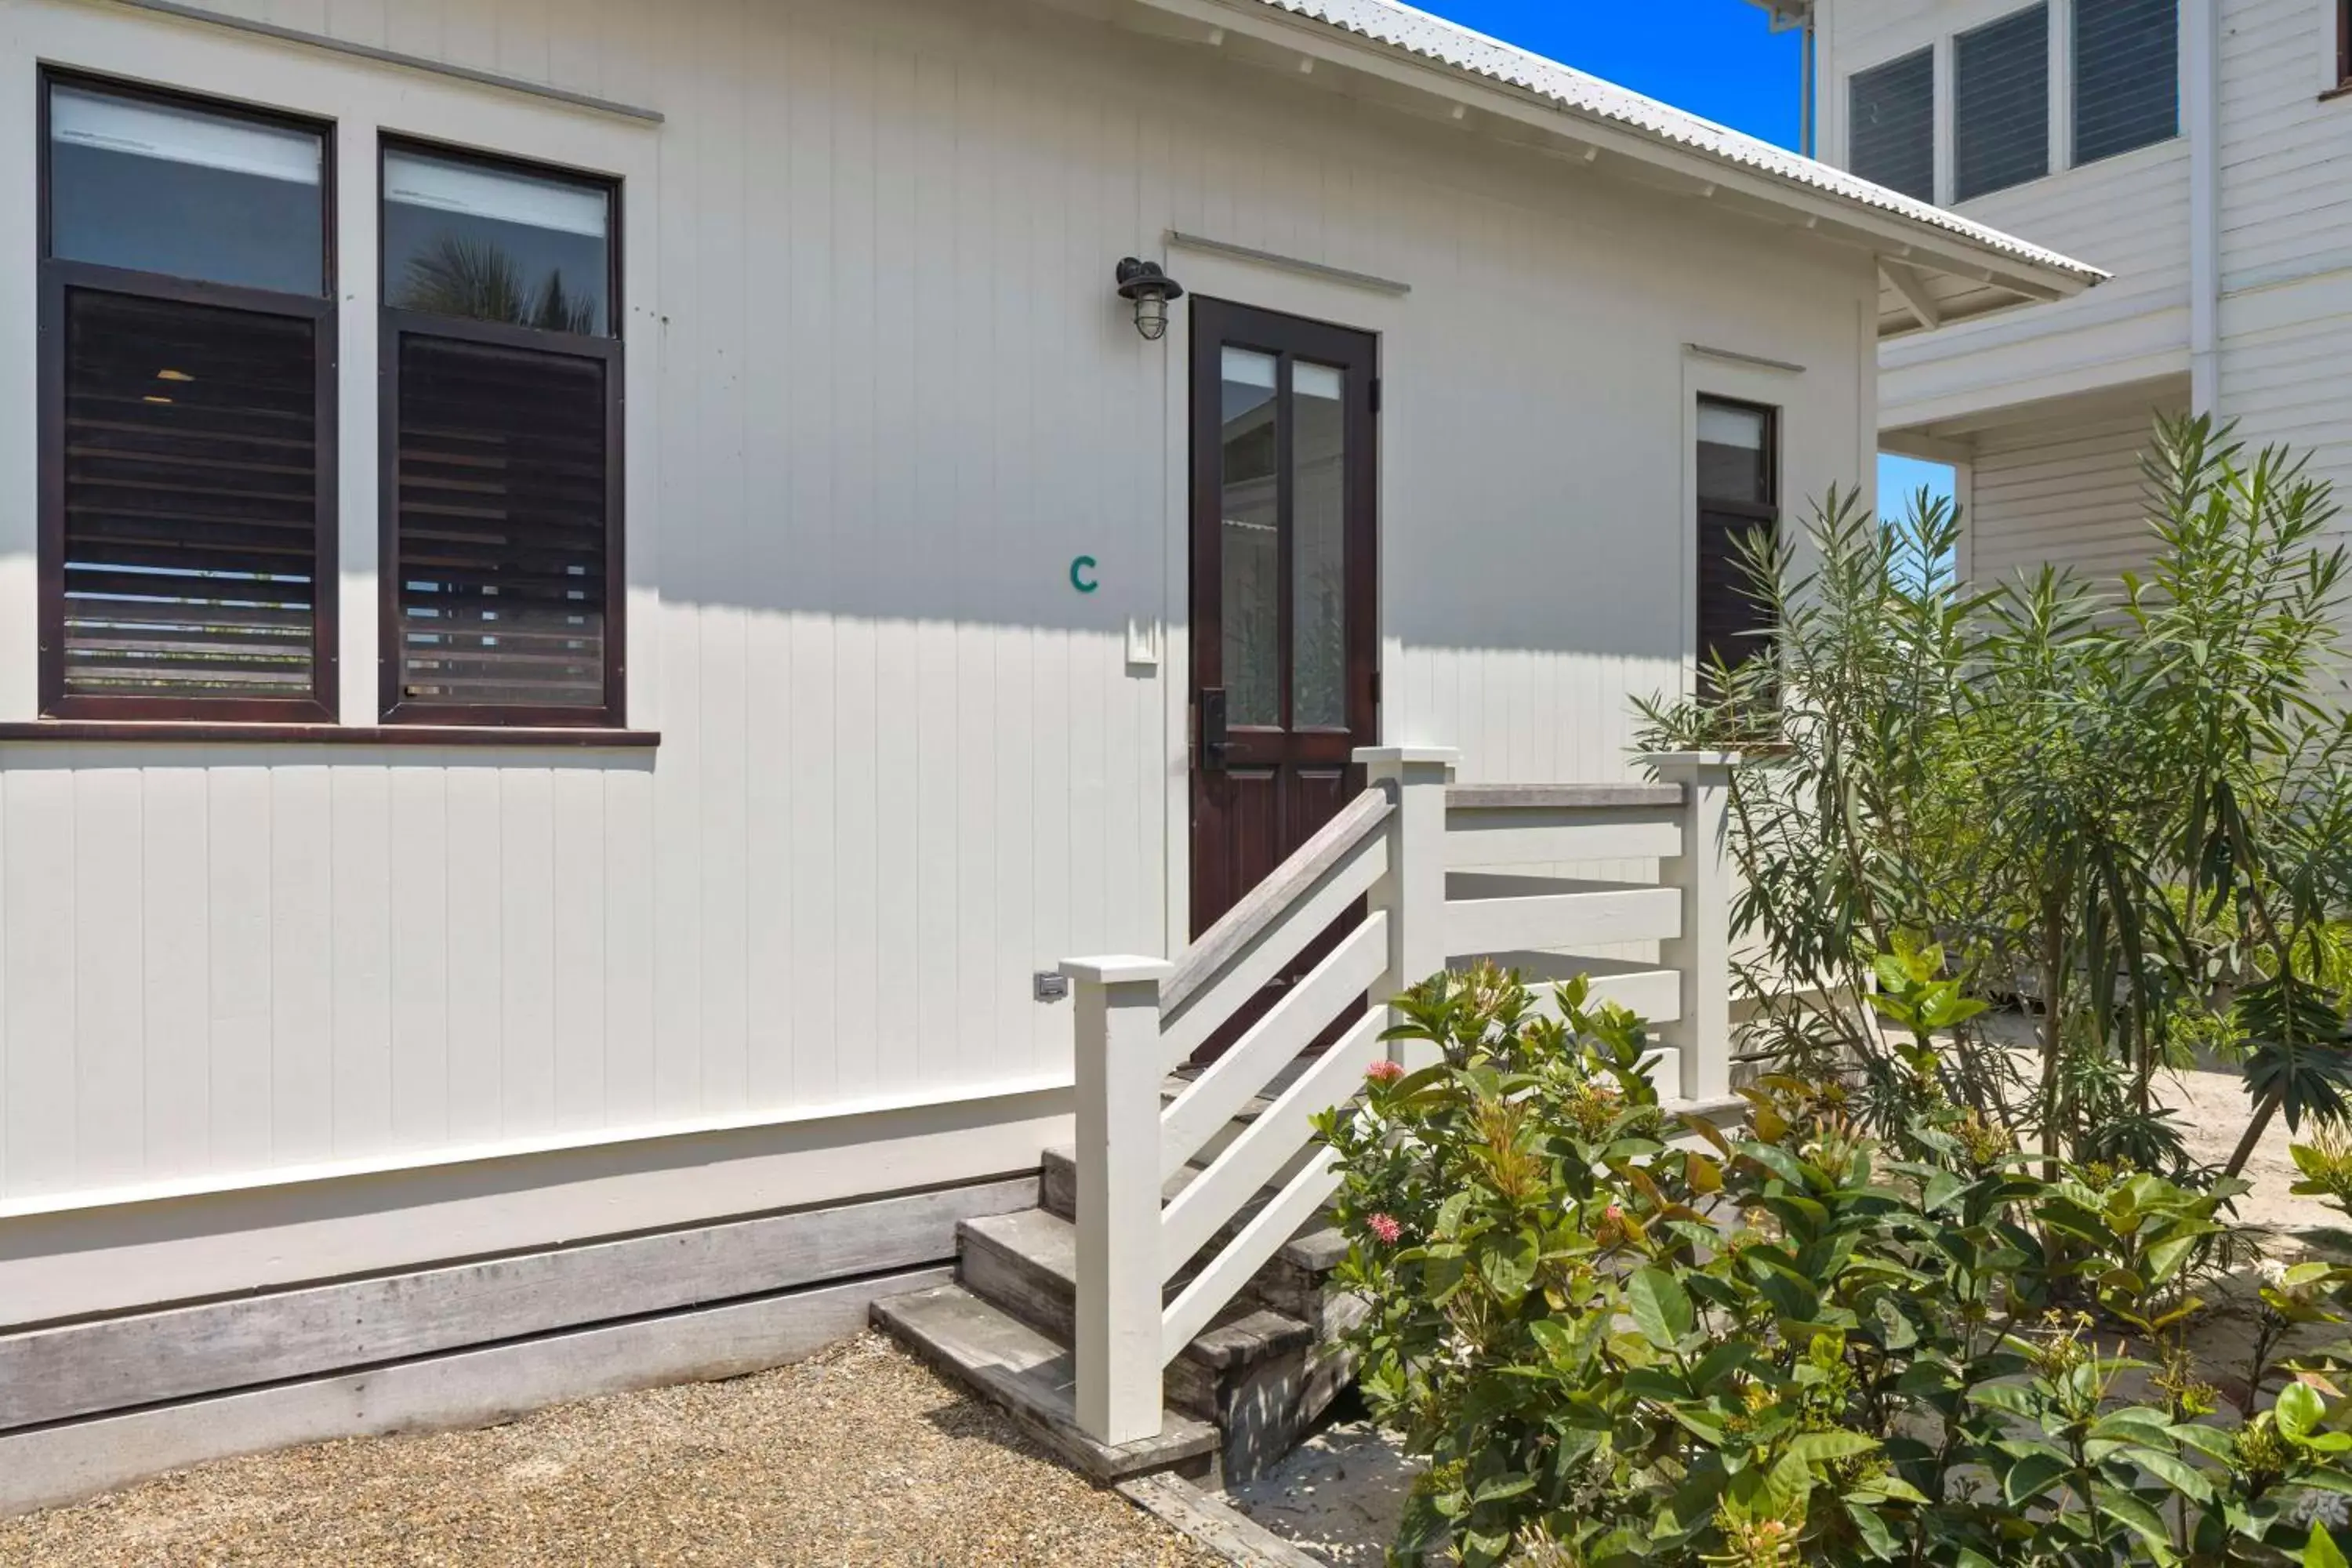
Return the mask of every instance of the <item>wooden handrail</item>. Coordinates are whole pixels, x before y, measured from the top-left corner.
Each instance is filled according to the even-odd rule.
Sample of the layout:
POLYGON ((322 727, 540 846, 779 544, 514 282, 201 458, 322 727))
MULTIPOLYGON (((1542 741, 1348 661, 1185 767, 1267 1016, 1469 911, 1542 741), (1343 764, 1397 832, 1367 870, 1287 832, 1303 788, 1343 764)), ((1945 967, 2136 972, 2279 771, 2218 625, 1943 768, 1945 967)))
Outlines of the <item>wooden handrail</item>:
POLYGON ((1364 790, 1179 956, 1160 994, 1164 1017, 1171 1023, 1186 1004, 1263 932, 1283 917, 1294 901, 1359 844, 1378 831, 1396 806, 1391 793, 1381 786, 1364 790))

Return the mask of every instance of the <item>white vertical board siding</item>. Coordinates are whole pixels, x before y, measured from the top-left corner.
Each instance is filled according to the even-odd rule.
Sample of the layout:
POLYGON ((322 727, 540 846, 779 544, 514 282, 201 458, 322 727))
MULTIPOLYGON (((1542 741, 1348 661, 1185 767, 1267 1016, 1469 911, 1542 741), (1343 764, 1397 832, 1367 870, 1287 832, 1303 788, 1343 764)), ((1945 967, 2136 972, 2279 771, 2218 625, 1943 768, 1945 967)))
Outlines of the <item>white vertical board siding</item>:
MULTIPOLYGON (((347 147, 383 125, 623 173, 629 252, 631 721, 663 732, 652 752, 335 747, 0 746, 0 1201, 679 1122, 1005 1088, 1069 1073, 1068 1012, 1030 1001, 1029 974, 1076 951, 1166 952, 1183 900, 1183 624, 1182 306, 1166 343, 1141 342, 1110 284, 1121 255, 1161 256, 1194 287, 1380 331, 1385 739, 1460 747, 1474 780, 1604 779, 1626 773, 1631 700, 1685 679, 1690 523, 1684 493, 1686 342, 1786 362, 1786 501, 1865 476, 1875 281, 1863 255, 1349 101, 1313 83, 1021 5, 693 0, 660 10, 586 0, 308 5, 220 0, 247 15, 659 108, 663 126, 629 125, 502 93, 120 10, 26 0, 0 9, 15 123, 0 128, 0 191, 30 190, 30 61, 40 58, 339 117, 347 147), (1171 227, 1407 281, 1402 299, 1162 247, 1171 227), (1168 624, 1158 669, 1126 664, 1129 619, 1168 624), (1100 593, 1075 594, 1067 567, 1082 552, 1099 561, 1100 593)), ((0 718, 30 718, 32 475, 17 466, 0 512, 0 718)), ((373 316, 370 256, 344 256, 345 321, 373 316)), ((0 307, 30 309, 29 255, 0 254, 0 307)), ((374 591, 367 556, 345 563, 346 593, 374 591)))
POLYGON ((2116 594, 2123 571, 2144 572, 2154 550, 2140 466, 2151 435, 2149 418, 2137 415, 2074 427, 1993 434, 1979 440, 1971 468, 1971 504, 1966 520, 1970 534, 1970 570, 1977 582, 1988 585, 2032 574, 2045 563, 2073 570, 2105 593, 2116 594))

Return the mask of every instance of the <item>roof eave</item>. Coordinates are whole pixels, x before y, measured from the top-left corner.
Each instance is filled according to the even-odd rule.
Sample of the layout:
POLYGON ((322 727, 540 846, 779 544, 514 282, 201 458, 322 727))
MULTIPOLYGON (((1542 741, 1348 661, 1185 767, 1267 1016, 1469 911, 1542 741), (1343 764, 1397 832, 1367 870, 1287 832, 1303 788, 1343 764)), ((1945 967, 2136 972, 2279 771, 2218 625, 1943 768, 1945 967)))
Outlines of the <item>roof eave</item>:
POLYGON ((1496 116, 1582 147, 1587 161, 1610 153, 1667 176, 1692 195, 1723 200, 1751 214, 1866 248, 1874 255, 2013 297, 2018 305, 2066 298, 2106 279, 2106 273, 2062 258, 2058 266, 1975 242, 1964 234, 1676 142, 1631 123, 1581 110, 1516 84, 1254 0, 1132 0, 1135 5, 1191 20, 1206 32, 1234 32, 1496 116))
POLYGON ((1751 4, 1768 12, 1770 16, 1771 28, 1775 32, 1793 30, 1810 25, 1816 8, 1815 0, 1748 0, 1751 4))

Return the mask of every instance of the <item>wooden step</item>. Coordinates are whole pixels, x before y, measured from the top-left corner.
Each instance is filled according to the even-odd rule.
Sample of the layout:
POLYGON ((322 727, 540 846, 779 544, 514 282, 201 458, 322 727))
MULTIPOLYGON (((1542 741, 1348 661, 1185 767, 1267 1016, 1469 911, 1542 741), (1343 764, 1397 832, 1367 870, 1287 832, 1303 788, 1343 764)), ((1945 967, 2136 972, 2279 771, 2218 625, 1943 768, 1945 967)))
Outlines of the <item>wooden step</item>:
POLYGON ((986 1217, 986 1225, 959 1225, 959 1279, 968 1289, 1045 1334, 1066 1345, 1073 1339, 1076 1271, 1076 1225, 1040 1208, 986 1217))
MULTIPOLYGON (((1348 1240, 1318 1216, 1289 1239, 1261 1271, 1248 1292, 1262 1304, 1318 1326, 1323 1308, 1307 1312, 1306 1279, 1312 1276, 1312 1289, 1322 1289, 1322 1280, 1348 1253, 1348 1240), (1279 1296, 1255 1288, 1264 1284, 1278 1284, 1279 1296)), ((1077 1152, 1068 1144, 1045 1151, 1045 1179, 1040 1183, 1046 1213, 1077 1224, 1077 1152)), ((1212 1256, 1255 1217, 1279 1189, 1279 1183, 1257 1194, 1210 1238, 1203 1256, 1212 1256)), ((1186 1166, 1162 1184, 1162 1201, 1172 1199, 1200 1174, 1201 1166, 1186 1166)), ((1204 1258, 1196 1258, 1177 1273, 1171 1284, 1182 1284, 1204 1265, 1204 1258)), ((1281 1180, 1289 1180, 1290 1169, 1286 1167, 1281 1180)), ((1332 1338, 1318 1330, 1317 1338, 1332 1338)))
MULTIPOLYGON (((1161 1398, 1168 1408, 1214 1422, 1222 1436, 1219 1468, 1228 1480, 1251 1479, 1287 1453, 1352 1376, 1352 1362, 1329 1342, 1360 1316, 1360 1303, 1324 1300, 1321 1277, 1276 1258, 1259 1278, 1299 1305, 1306 1315, 1296 1317, 1271 1309, 1254 1284, 1167 1363, 1161 1398)), ((1075 1226, 1043 1210, 986 1218, 963 1232, 960 1282, 976 1298, 1055 1343, 1067 1343, 1073 1332, 1076 1261, 1075 1226)))
MULTIPOLYGON (((1076 1262, 1076 1225, 1042 1208, 980 1218, 960 1228, 960 1281, 978 1295, 1048 1336, 1066 1344, 1074 1333, 1076 1262)), ((1224 1367, 1253 1355, 1262 1359, 1311 1344, 1316 1340, 1311 1322, 1264 1310, 1262 1304, 1244 1297, 1176 1359, 1224 1367)), ((1171 1299, 1182 1283, 1181 1276, 1171 1282, 1164 1294, 1171 1299)))
POLYGON ((876 1300, 872 1319, 940 1373, 1007 1410, 1047 1447, 1099 1483, 1166 1469, 1200 1475, 1214 1470, 1223 1438, 1212 1423, 1175 1411, 1166 1412, 1158 1436, 1120 1446, 1101 1445, 1079 1428, 1075 1419, 1073 1357, 1065 1347, 960 1285, 947 1285, 876 1300))

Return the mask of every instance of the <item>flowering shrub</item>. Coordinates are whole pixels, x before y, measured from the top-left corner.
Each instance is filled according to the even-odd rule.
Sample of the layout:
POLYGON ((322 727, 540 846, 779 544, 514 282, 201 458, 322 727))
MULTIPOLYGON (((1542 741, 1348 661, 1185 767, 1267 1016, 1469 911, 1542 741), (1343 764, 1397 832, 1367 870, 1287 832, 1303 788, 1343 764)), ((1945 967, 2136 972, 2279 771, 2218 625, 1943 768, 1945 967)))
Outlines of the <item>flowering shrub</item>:
MULTIPOLYGON (((1322 1120, 1344 1181, 1337 1215, 1354 1243, 1341 1279, 1370 1303, 1353 1341, 1369 1404, 1427 1465, 1394 1546, 1404 1560, 1441 1544, 1458 1562, 1583 1568, 1893 1563, 1957 1567, 2344 1563, 2314 1511, 2352 1491, 2346 1409, 2317 1370, 2272 1367, 2273 1334, 2225 1398, 2186 1345, 2197 1271, 2216 1251, 2230 1183, 2200 1194, 2124 1167, 2070 1168, 2048 1181, 2006 1135, 1921 1087, 1901 1141, 1890 1145, 1857 1132, 1840 1086, 1774 1079, 1756 1088, 1740 1133, 1670 1121, 1641 1067, 1649 1045, 1639 1019, 1569 984, 1548 1013, 1516 979, 1489 969, 1433 979, 1400 1000, 1399 1037, 1440 1058, 1425 1069, 1374 1071, 1361 1103, 1322 1120)), ((2265 1314, 2331 1321, 2337 1270, 2303 1264, 2262 1287, 2265 1314)))

